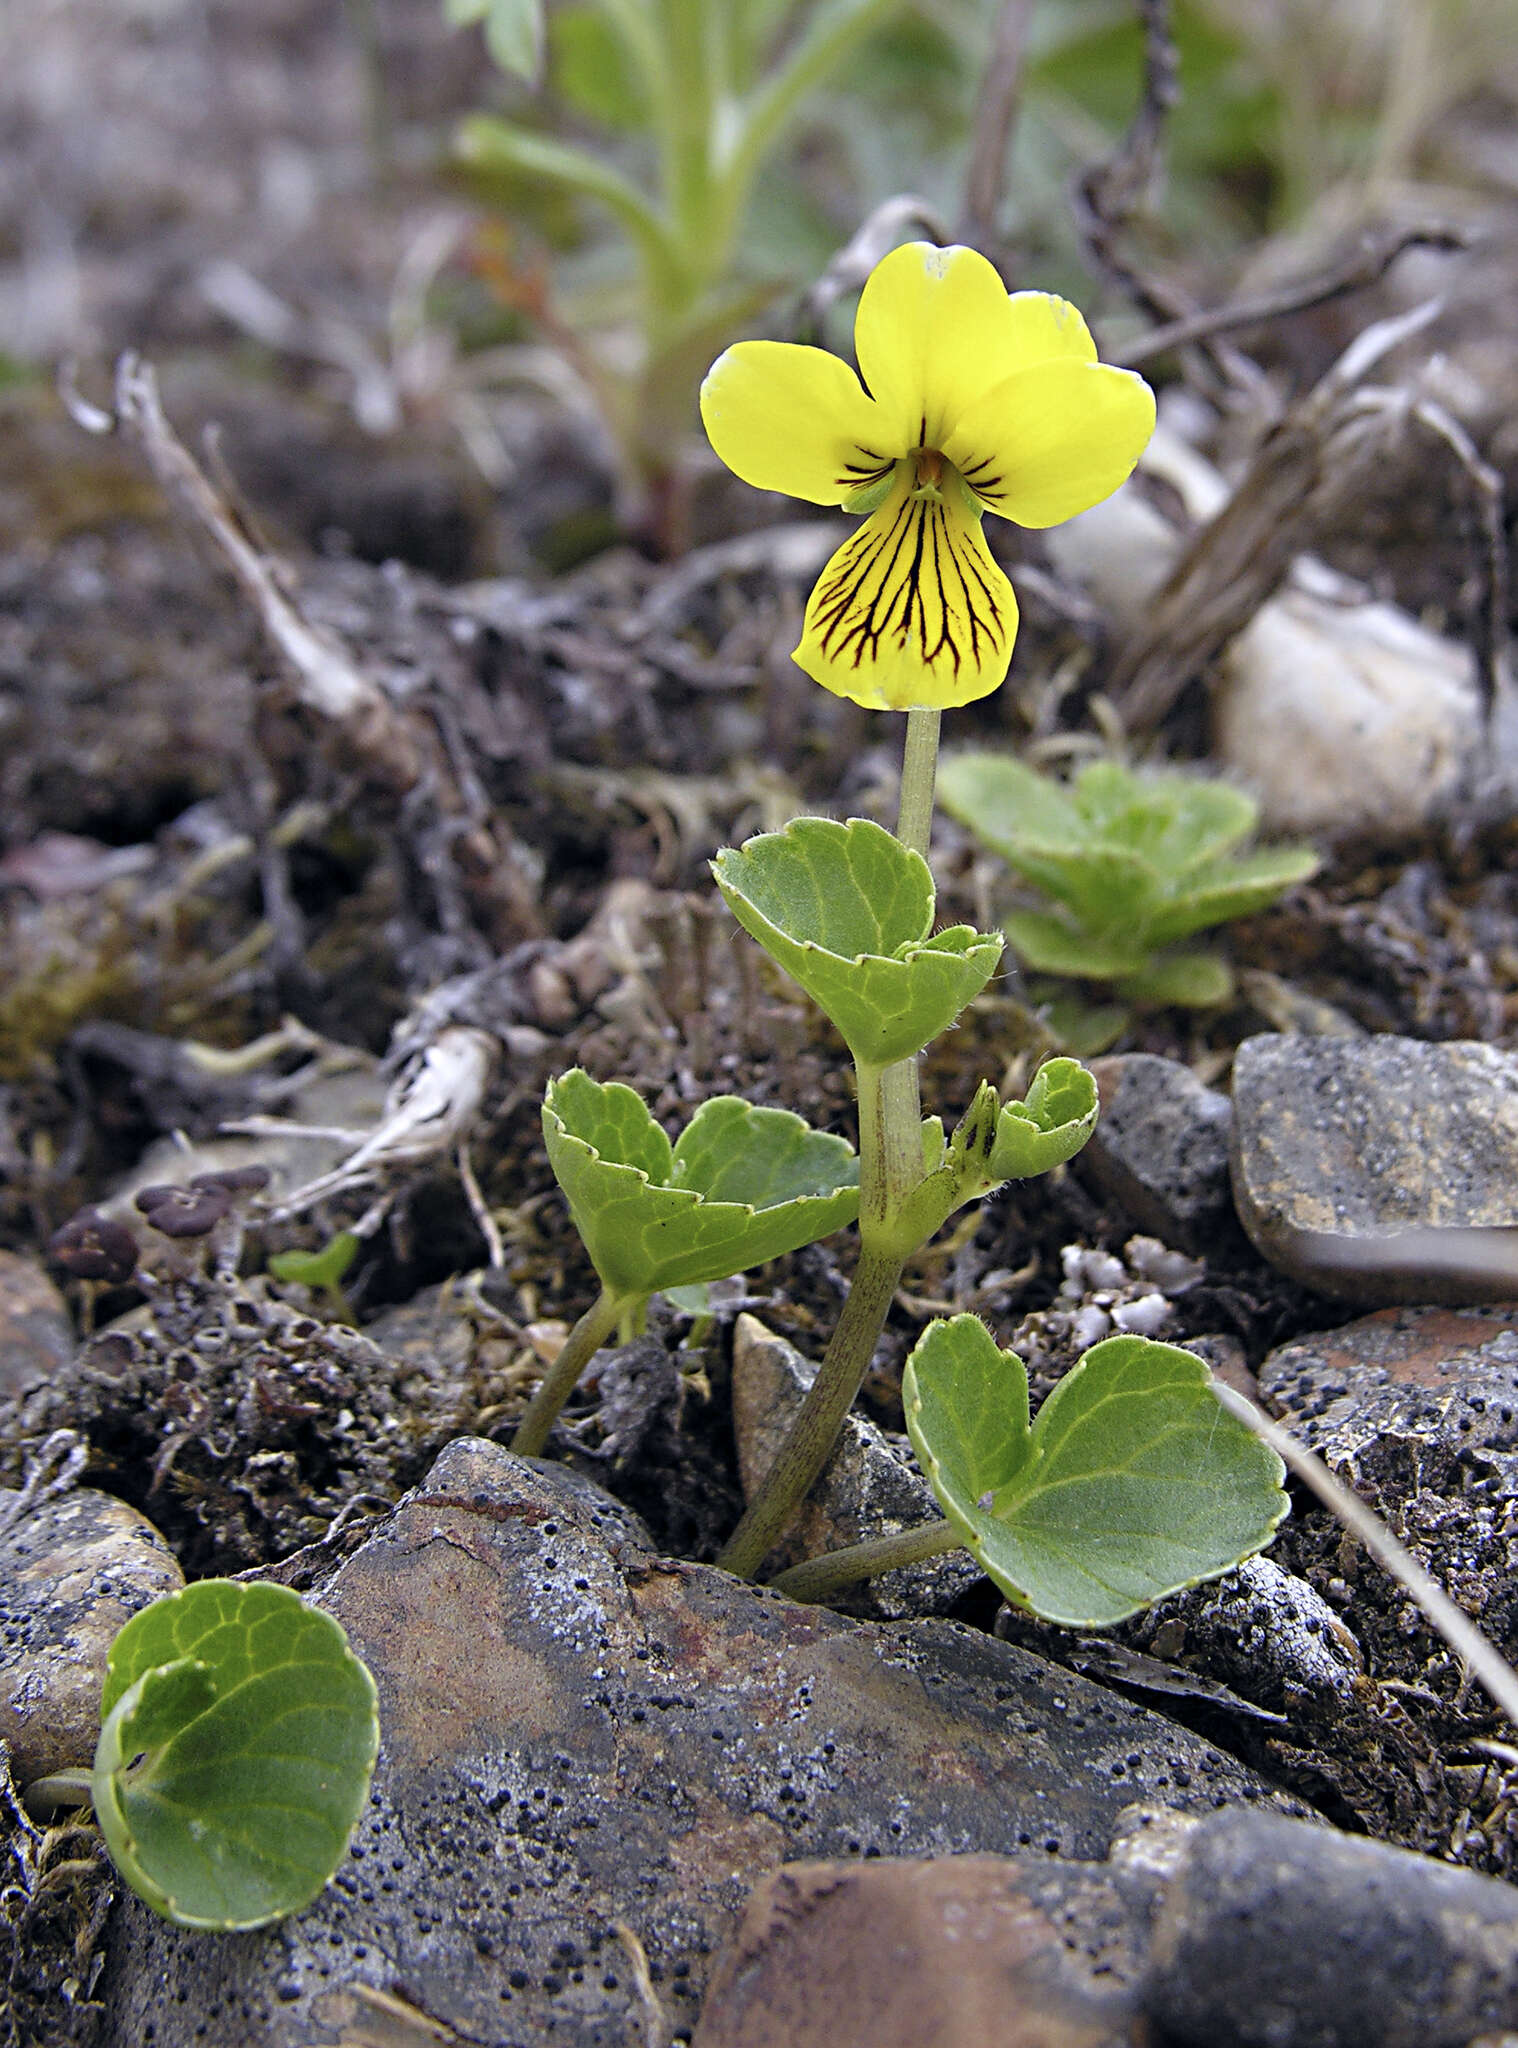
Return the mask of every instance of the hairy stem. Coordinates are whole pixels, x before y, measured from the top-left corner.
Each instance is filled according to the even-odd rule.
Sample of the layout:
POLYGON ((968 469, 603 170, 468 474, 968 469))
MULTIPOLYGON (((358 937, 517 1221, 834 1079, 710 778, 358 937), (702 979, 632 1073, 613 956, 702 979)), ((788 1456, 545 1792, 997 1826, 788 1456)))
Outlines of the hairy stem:
POLYGON ((902 1260, 865 1240, 848 1297, 820 1368, 783 1446, 717 1563, 740 1577, 752 1577, 806 1495, 832 1453, 843 1422, 866 1374, 900 1276, 902 1260))
POLYGON ((633 1303, 603 1288, 597 1299, 576 1324, 534 1394, 513 1437, 510 1449, 522 1456, 540 1456, 554 1421, 593 1355, 612 1334, 633 1303))
POLYGON ((949 1521, 934 1520, 894 1535, 860 1542, 806 1561, 776 1576, 773 1585, 799 1602, 819 1604, 850 1585, 882 1573, 921 1562, 961 1546, 963 1540, 949 1521))
POLYGON ((915 706, 908 710, 900 789, 897 838, 927 860, 931 830, 941 714, 935 707, 915 706))

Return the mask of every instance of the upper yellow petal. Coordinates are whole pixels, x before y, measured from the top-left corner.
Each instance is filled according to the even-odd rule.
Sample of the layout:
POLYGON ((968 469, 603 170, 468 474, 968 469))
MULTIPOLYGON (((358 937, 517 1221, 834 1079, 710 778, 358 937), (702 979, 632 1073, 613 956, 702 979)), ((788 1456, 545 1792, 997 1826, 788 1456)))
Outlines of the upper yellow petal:
POLYGON ((1087 360, 1044 360, 1009 376, 964 411, 943 450, 973 491, 992 510, 1024 526, 1039 529, 1068 519, 1106 498, 1130 475, 1153 431, 1156 407, 1151 389, 1137 374, 1087 360))
POLYGON ((725 351, 709 371, 700 392, 701 415, 710 441, 719 458, 747 484, 824 504, 840 504, 852 491, 884 474, 904 448, 891 446, 887 414, 863 389, 850 366, 830 353, 811 347, 760 340, 739 342, 725 351))
POLYGON ((1012 320, 1010 347, 993 381, 1038 362, 1060 357, 1095 363, 1098 352, 1082 315, 1071 303, 1055 295, 1029 290, 1011 294, 1008 302, 1012 320))
POLYGON ((864 286, 856 318, 855 347, 863 380, 888 415, 904 452, 920 446, 939 448, 966 407, 1020 363, 1015 351, 1019 324, 1001 278, 986 257, 967 247, 938 248, 918 241, 895 249, 877 265, 864 286))
POLYGON ((794 660, 825 688, 873 709, 905 710, 915 706, 955 707, 997 689, 1007 673, 1019 614, 1011 585, 986 548, 979 520, 969 517, 951 497, 914 497, 910 473, 900 478, 886 501, 831 557, 812 592, 794 660))

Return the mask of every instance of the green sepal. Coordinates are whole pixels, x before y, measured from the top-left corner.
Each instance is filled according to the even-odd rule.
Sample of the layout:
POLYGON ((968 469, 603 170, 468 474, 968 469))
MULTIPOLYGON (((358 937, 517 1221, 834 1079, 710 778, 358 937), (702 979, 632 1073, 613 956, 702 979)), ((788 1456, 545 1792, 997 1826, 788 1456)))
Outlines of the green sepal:
POLYGON ((946 1515, 1008 1600, 1054 1623, 1087 1628, 1112 1626, 1170 1593, 1227 1571, 1268 1544, 1287 1510, 1282 1461, 1218 1403, 1204 1362, 1188 1351, 1135 1336, 1112 1337, 1092 1348, 1049 1396, 1030 1429, 1027 1373, 1016 1352, 1000 1350, 977 1317, 963 1315, 930 1325, 907 1362, 902 1386, 907 1425, 916 1454, 946 1515))
POLYGON ((814 1130, 790 1111, 756 1107, 739 1097, 716 1097, 701 1105, 673 1147, 636 1092, 619 1082, 600 1084, 575 1068, 550 1083, 543 1103, 543 1127, 550 1163, 602 1283, 613 1296, 632 1301, 659 1291, 728 1277, 820 1238, 854 1221, 858 1211, 858 1158, 844 1139, 814 1130))
POLYGON ((492 57, 501 68, 535 83, 541 74, 545 34, 543 0, 444 0, 446 20, 459 27, 483 21, 486 43, 492 57))
POLYGON ((872 821, 803 818, 720 853, 712 865, 717 884, 738 922, 800 984, 837 1027, 859 1065, 881 1067, 916 1054, 948 1028, 993 975, 1002 950, 1002 940, 960 925, 932 932, 935 898, 931 874, 923 858, 872 821))
POLYGON ((147 1607, 124 1626, 111 1647, 102 1699, 103 1723, 92 1774, 92 1798, 111 1856, 125 1880, 159 1914, 184 1926, 225 1931, 261 1926, 310 1902, 334 1874, 367 1799, 379 1735, 374 1683, 336 1621, 282 1586, 207 1579, 147 1607))

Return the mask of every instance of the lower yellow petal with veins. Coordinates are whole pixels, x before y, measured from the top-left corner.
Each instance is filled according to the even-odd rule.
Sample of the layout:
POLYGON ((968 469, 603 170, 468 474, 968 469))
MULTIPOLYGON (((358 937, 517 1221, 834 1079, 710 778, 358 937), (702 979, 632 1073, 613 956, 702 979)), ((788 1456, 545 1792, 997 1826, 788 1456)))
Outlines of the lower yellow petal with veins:
POLYGON ((794 660, 828 690, 872 709, 947 708, 967 703, 996 690, 1007 674, 1019 615, 1012 587, 987 550, 979 520, 965 512, 953 491, 917 492, 909 468, 887 500, 829 560, 812 593, 794 660))

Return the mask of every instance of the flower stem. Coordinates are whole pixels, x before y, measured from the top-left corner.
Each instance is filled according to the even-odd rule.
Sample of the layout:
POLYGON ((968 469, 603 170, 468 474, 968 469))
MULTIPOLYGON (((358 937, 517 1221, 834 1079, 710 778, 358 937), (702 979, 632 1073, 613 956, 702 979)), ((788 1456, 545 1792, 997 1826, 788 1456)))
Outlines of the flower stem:
POLYGON ((845 1305, 819 1370, 787 1438, 734 1533, 717 1560, 720 1566, 740 1577, 752 1577, 827 1462, 867 1370, 900 1277, 902 1259, 863 1238, 860 1258, 845 1305))
POLYGON ((554 1421, 591 1358, 617 1327, 626 1311, 633 1305, 626 1297, 618 1296, 603 1288, 596 1300, 575 1325, 534 1394, 513 1437, 510 1448, 521 1456, 540 1456, 554 1421))
POLYGON ((860 1542, 806 1561, 777 1576, 773 1585, 801 1603, 820 1604, 850 1585, 891 1570, 920 1563, 961 1546, 962 1539, 948 1519, 932 1520, 894 1535, 860 1542))
POLYGON ((931 829, 941 713, 936 707, 914 706, 908 710, 901 777, 897 836, 904 844, 927 859, 931 829))

